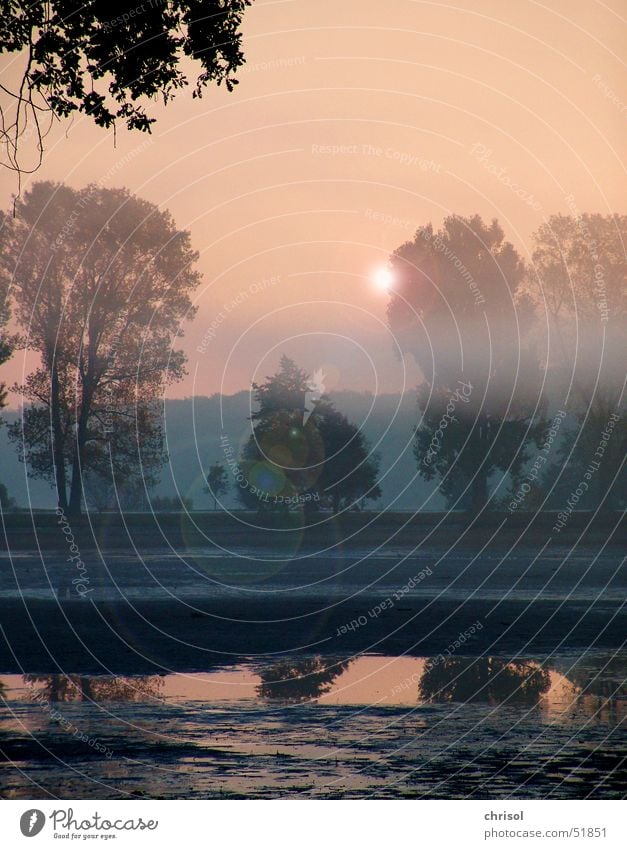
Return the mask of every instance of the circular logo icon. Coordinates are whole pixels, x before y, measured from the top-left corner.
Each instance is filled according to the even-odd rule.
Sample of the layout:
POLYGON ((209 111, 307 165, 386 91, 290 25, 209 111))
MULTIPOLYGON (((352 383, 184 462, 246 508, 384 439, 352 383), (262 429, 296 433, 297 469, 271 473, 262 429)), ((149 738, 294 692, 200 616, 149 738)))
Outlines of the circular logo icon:
POLYGON ((20 821, 20 828, 23 835, 27 837, 33 837, 40 833, 44 826, 45 822, 45 815, 40 809, 30 809, 22 814, 20 821))

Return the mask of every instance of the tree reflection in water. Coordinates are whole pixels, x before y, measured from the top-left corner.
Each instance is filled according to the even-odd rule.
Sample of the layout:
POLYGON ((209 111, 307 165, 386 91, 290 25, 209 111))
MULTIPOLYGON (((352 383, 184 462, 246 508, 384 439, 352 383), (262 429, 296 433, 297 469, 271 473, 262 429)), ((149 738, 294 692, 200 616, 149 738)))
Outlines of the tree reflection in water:
POLYGON ((163 678, 159 676, 123 677, 104 677, 56 674, 48 675, 27 674, 23 676, 24 683, 32 690, 36 690, 39 698, 51 702, 93 702, 118 701, 122 702, 143 701, 149 698, 161 699, 160 692, 163 686, 163 678))
POLYGON ((316 699, 328 692, 336 678, 347 669, 352 659, 344 660, 331 657, 324 658, 317 656, 309 658, 289 659, 282 660, 262 670, 259 674, 262 682, 257 688, 257 695, 262 698, 275 699, 294 703, 316 699))
POLYGON ((586 707, 598 717, 619 725, 624 721, 627 704, 627 658, 623 654, 614 656, 600 655, 586 655, 573 665, 562 663, 563 674, 574 685, 576 693, 572 702, 573 707, 586 707))
POLYGON ((627 698, 627 659, 624 654, 614 656, 584 656, 575 664, 564 670, 564 674, 580 691, 580 695, 592 695, 606 700, 627 698))
POLYGON ((436 657, 428 659, 419 683, 419 695, 424 701, 439 702, 469 702, 496 705, 506 702, 513 705, 533 706, 550 687, 550 673, 535 662, 527 661, 508 661, 491 657, 483 658, 446 658, 436 657))

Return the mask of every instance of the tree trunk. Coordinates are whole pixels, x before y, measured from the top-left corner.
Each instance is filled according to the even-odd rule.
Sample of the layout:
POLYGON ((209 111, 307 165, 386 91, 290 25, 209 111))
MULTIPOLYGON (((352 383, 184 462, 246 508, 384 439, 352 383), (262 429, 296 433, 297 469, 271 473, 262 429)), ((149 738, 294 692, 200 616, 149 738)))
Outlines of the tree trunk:
POLYGON ((80 516, 81 514, 83 489, 82 484, 82 475, 84 464, 84 452, 87 436, 87 425, 90 403, 89 397, 85 394, 82 401, 80 413, 76 429, 73 457, 70 496, 68 508, 68 515, 80 516))
POLYGON ((68 508, 68 515, 73 516, 80 516, 82 504, 82 480, 81 472, 82 464, 81 459, 82 451, 77 444, 72 469, 72 474, 70 492, 70 496, 68 508))
POLYGON ((68 507, 64 447, 64 438, 61 425, 60 404, 60 395, 59 378, 56 363, 53 362, 51 370, 51 402, 52 448, 55 480, 57 491, 58 507, 66 513, 68 507))

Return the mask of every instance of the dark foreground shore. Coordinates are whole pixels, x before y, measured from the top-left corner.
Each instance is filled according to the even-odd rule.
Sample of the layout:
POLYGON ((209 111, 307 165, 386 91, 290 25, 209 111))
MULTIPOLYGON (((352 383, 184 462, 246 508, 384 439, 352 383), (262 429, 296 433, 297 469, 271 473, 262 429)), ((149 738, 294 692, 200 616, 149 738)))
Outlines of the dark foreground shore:
MULTIPOLYGON (((432 655, 451 650, 468 654, 525 654, 621 648, 627 632, 624 550, 617 521, 601 527, 578 515, 569 530, 573 541, 552 533, 543 516, 538 527, 462 526, 457 518, 417 517, 404 528, 402 516, 371 523, 366 516, 348 517, 353 529, 338 526, 338 544, 316 547, 314 537, 253 533, 233 535, 228 528, 220 533, 236 550, 228 550, 185 525, 185 517, 165 517, 170 536, 148 535, 150 517, 134 518, 128 531, 139 535, 134 548, 111 517, 104 517, 100 526, 73 528, 74 555, 51 515, 40 519, 40 526, 29 529, 26 516, 13 517, 8 539, 10 552, 0 553, 0 673, 45 672, 138 674, 165 671, 203 671, 239 658, 287 653, 355 655, 361 653, 432 655), (55 545, 25 549, 35 531, 55 545), (23 549, 12 547, 12 538, 21 540, 23 549)), ((215 516, 206 519, 216 536, 219 526, 215 516)))
POLYGON ((556 512, 527 513, 490 512, 475 516, 459 512, 379 513, 347 512, 334 516, 327 512, 304 517, 268 515, 264 518, 253 512, 131 513, 98 513, 73 517, 51 511, 27 512, 4 513, 0 538, 0 551, 14 552, 39 550, 45 553, 67 550, 69 537, 82 550, 141 550, 145 549, 180 550, 196 547, 235 551, 243 547, 258 551, 292 552, 305 549, 321 551, 360 547, 372 551, 381 547, 398 547, 409 549, 424 545, 474 547, 477 551, 486 545, 501 547, 536 544, 553 538, 565 545, 603 547, 607 542, 618 543, 625 530, 624 516, 618 511, 579 511, 571 514, 567 523, 558 532, 553 529, 559 517, 556 512))
POLYGON ((375 618, 369 616, 369 608, 348 601, 326 609, 323 600, 313 598, 291 602, 253 599, 228 599, 213 603, 206 600, 179 602, 93 602, 2 601, 0 607, 3 636, 0 646, 0 669, 5 673, 45 673, 60 672, 127 675, 179 671, 202 671, 246 657, 291 653, 355 655, 366 651, 387 654, 435 655, 462 647, 465 655, 494 654, 511 656, 558 652, 617 649, 624 644, 627 622, 621 603, 549 601, 524 602, 458 601, 416 601, 386 610, 375 618))

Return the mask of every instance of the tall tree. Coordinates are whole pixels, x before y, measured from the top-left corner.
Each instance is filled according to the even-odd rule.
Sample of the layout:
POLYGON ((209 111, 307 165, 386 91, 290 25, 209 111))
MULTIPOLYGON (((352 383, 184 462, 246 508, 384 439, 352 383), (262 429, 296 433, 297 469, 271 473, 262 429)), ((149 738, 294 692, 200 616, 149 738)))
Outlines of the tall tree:
POLYGON ((342 505, 348 508, 355 505, 358 499, 377 499, 382 493, 377 483, 378 459, 370 453, 367 442, 358 427, 350 423, 312 383, 308 374, 287 357, 283 356, 277 373, 262 384, 253 384, 254 397, 259 408, 252 414, 253 432, 243 452, 242 465, 245 475, 245 485, 239 485, 238 492, 245 506, 261 509, 289 509, 296 506, 312 507, 328 503, 336 513, 342 505))
POLYGON ((547 368, 555 391, 576 416, 577 428, 566 431, 558 462, 547 474, 545 483, 550 488, 558 478, 557 490, 562 490, 556 506, 560 507, 572 487, 576 487, 591 462, 599 459, 597 452, 608 426, 612 426, 612 436, 603 447, 603 454, 582 506, 594 507, 602 502, 615 507, 620 505, 620 489, 624 492, 625 472, 615 478, 623 463, 627 434, 624 412, 625 363, 627 356, 625 325, 627 318, 627 215, 583 214, 579 216, 554 215, 534 233, 533 264, 526 275, 524 291, 533 303, 539 317, 538 346, 547 350, 547 368), (619 415, 619 421, 613 426, 612 415, 619 415))
MULTIPOLYGON (((11 357, 13 345, 11 337, 6 333, 6 327, 10 312, 9 289, 8 280, 0 275, 0 367, 11 357)), ((6 384, 0 379, 0 411, 6 404, 6 384)), ((0 213, 0 241, 9 219, 5 217, 4 213, 0 213)), ((0 418, 0 427, 2 422, 0 418)))
POLYGON ((497 471, 515 478, 525 461, 525 445, 540 436, 542 424, 539 362, 525 342, 534 312, 526 299, 517 296, 525 271, 523 262, 495 219, 487 226, 477 214, 468 218, 453 215, 445 219, 442 229, 436 232, 431 224, 418 230, 413 240, 400 246, 391 257, 393 289, 388 311, 389 324, 403 349, 412 353, 426 380, 419 394, 421 417, 415 445, 419 472, 427 481, 437 475, 449 504, 465 505, 477 513, 487 505, 490 495, 490 477, 497 471), (468 497, 459 498, 465 488, 468 497))
POLYGON ((90 116, 100 126, 108 127, 122 119, 130 129, 149 130, 154 121, 141 104, 141 99, 160 96, 166 104, 188 81, 182 66, 190 58, 201 64, 193 95, 199 97, 208 82, 224 83, 230 91, 237 82, 234 74, 243 63, 240 29, 243 13, 251 0, 170 0, 166 3, 147 0, 132 7, 100 0, 83 3, 67 0, 3 0, 0 4, 0 53, 21 53, 22 73, 14 89, 1 88, 12 96, 13 110, 1 114, 0 137, 6 148, 6 165, 20 172, 18 149, 21 138, 33 129, 39 140, 40 163, 47 118, 64 118, 78 111, 90 116))
POLYGON ((80 191, 49 182, 36 184, 16 205, 16 217, 5 233, 2 272, 11 279, 17 318, 29 347, 40 353, 41 363, 18 389, 27 403, 21 420, 10 430, 33 474, 55 482, 59 506, 73 514, 81 512, 83 473, 92 470, 110 481, 136 475, 151 477, 164 459, 161 423, 156 405, 162 389, 184 376, 185 354, 172 346, 181 334, 180 323, 195 314, 189 297, 200 281, 188 233, 177 230, 169 214, 123 189, 104 189, 91 185, 80 191))
MULTIPOLYGON (((9 306, 8 285, 7 281, 0 276, 0 367, 9 360, 12 354, 14 342, 12 338, 6 331, 6 324, 8 320, 10 311, 9 306)), ((0 507, 5 510, 15 506, 15 501, 11 498, 5 485, 0 480, 0 507)), ((5 382, 0 379, 0 411, 6 406, 7 392, 5 382)), ((4 215, 0 214, 0 234, 5 224, 4 215)), ((4 423, 2 418, 0 418, 0 429, 4 423)))

